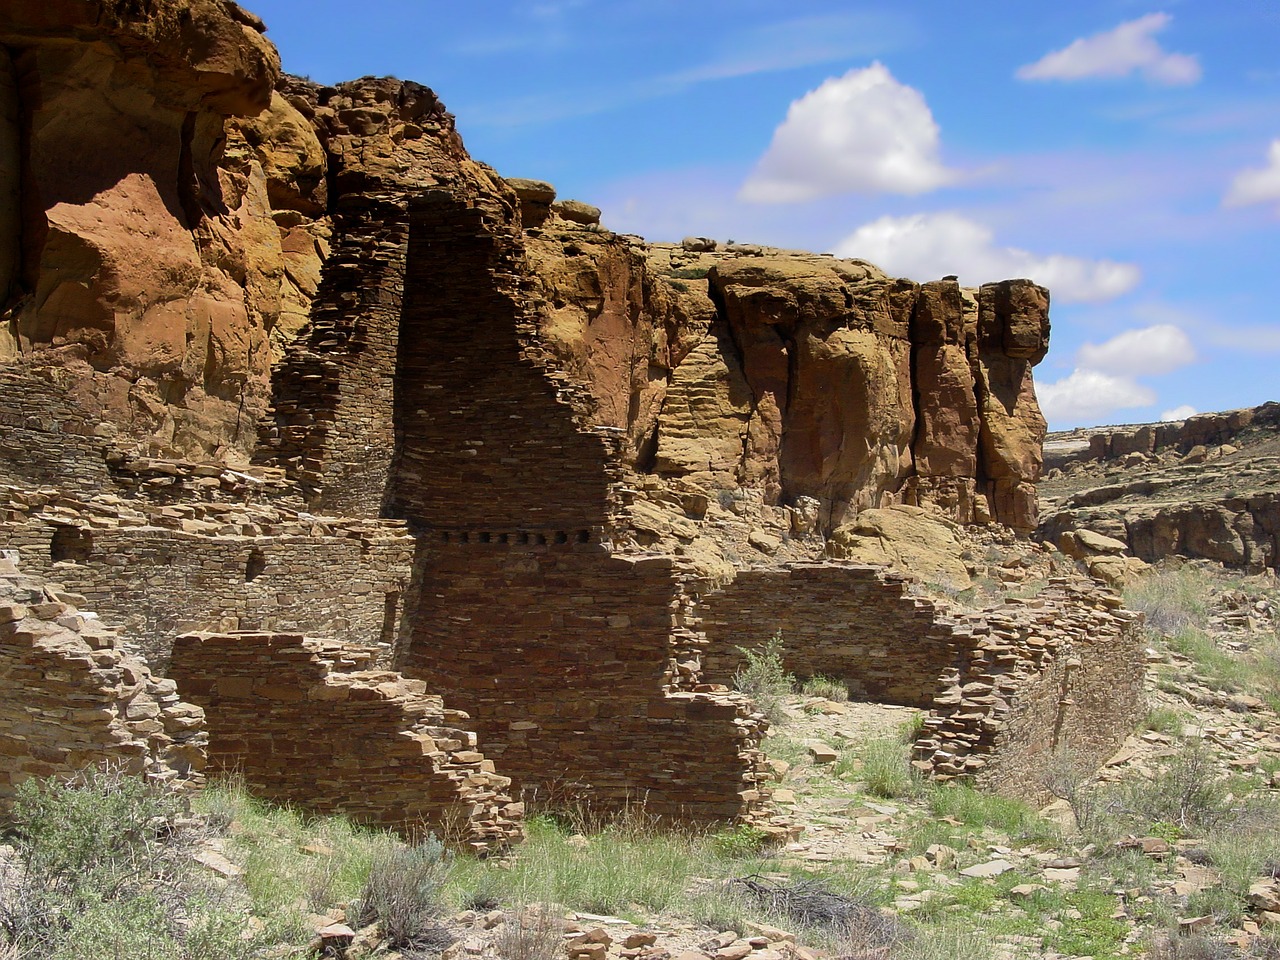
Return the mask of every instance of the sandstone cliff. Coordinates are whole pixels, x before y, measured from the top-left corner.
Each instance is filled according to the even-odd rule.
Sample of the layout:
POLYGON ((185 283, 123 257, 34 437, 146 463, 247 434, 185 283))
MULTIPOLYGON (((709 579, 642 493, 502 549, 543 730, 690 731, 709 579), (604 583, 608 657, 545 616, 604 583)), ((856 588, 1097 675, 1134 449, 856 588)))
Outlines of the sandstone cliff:
POLYGON ((36 3, 20 0, 0 13, 0 360, 41 369, 127 448, 154 455, 241 461, 248 456, 285 466, 325 504, 323 489, 345 488, 347 501, 377 499, 391 461, 396 343, 371 342, 399 313, 410 193, 461 183, 525 227, 520 262, 531 317, 561 370, 591 391, 584 417, 619 432, 625 467, 702 497, 746 496, 764 506, 799 509, 809 527, 830 536, 857 511, 899 503, 937 507, 951 520, 1033 527, 1043 425, 1030 374, 1048 346, 1047 291, 1023 280, 963 291, 954 281, 915 282, 890 278, 866 262, 707 241, 654 245, 603 229, 597 210, 533 181, 506 181, 468 158, 450 118, 432 92, 415 84, 367 79, 329 89, 282 76, 261 22, 228 0, 36 3), (364 351, 382 352, 386 362, 353 378, 349 371, 364 351))
POLYGON ((971 292, 949 279, 922 284, 887 277, 870 263, 703 240, 682 245, 650 244, 556 216, 527 231, 526 246, 543 296, 542 329, 563 367, 591 385, 599 422, 626 431, 629 463, 639 471, 690 481, 712 492, 756 487, 772 505, 810 499, 820 504, 820 526, 830 533, 852 512, 897 502, 935 506, 960 522, 999 521, 1024 530, 1034 525, 1044 423, 1034 396, 1031 371, 1048 346, 1048 294, 1028 281, 1008 281, 971 292))
POLYGON ((1172 555, 1207 559, 1253 571, 1280 565, 1280 404, 1268 403, 1256 408, 1197 415, 1182 421, 1057 434, 1046 449, 1055 462, 1043 491, 1043 518, 1037 535, 1084 559, 1091 569, 1099 564, 1117 566, 1116 555, 1125 550, 1150 563, 1172 555))
POLYGON ((207 456, 249 449, 268 389, 273 331, 302 323, 323 252, 323 229, 307 231, 310 216, 323 213, 324 158, 310 125, 278 94, 279 60, 259 21, 230 2, 157 0, 129 5, 109 0, 50 3, 15 0, 0 7, 0 343, 0 358, 46 367, 84 405, 150 452, 207 456))

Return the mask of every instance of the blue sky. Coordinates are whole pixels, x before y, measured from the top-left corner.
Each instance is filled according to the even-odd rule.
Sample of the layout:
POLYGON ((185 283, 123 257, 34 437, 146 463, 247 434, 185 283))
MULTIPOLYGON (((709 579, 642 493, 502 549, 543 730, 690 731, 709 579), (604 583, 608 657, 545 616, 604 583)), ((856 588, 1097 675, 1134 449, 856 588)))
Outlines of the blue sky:
POLYGON ((1268 0, 1027 4, 1025 0, 765 3, 760 0, 535 0, 524 2, 248 0, 266 21, 287 69, 325 83, 387 73, 431 86, 455 115, 470 153, 505 174, 550 180, 562 195, 597 204, 609 228, 664 241, 694 235, 856 255, 919 281, 957 272, 965 284, 1028 275, 1052 289, 1053 349, 1037 370, 1038 391, 1052 428, 1111 422, 1139 422, 1280 400, 1280 320, 1275 289, 1280 212, 1280 7, 1268 0))

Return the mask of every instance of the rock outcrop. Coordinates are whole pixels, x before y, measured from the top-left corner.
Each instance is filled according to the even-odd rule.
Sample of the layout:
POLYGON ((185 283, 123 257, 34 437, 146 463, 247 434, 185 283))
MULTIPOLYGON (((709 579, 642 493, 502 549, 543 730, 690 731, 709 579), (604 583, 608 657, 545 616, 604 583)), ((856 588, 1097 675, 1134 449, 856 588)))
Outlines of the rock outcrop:
POLYGON ((1253 571, 1280 566, 1280 404, 1271 403, 1252 409, 1197 415, 1182 422, 1120 427, 1109 430, 1058 435, 1053 440, 1055 465, 1047 485, 1038 535, 1078 557, 1107 580, 1125 576, 1138 561, 1155 562, 1169 555, 1208 559, 1253 571), (1123 559, 1113 545, 1117 544, 1133 556, 1123 559))
POLYGON ((0 317, 0 358, 48 368, 86 411, 99 413, 146 452, 223 457, 251 448, 257 418, 265 405, 272 354, 269 342, 283 314, 306 312, 298 297, 309 270, 296 262, 309 236, 311 262, 324 232, 308 233, 309 218, 325 212, 315 196, 326 171, 312 128, 274 88, 279 77, 279 60, 258 19, 224 0, 159 0, 127 5, 105 0, 53 4, 16 0, 0 8, 0 317))
POLYGON ((1033 526, 1044 424, 1035 399, 1030 370, 1048 350, 1048 293, 1027 281, 1009 281, 968 292, 951 280, 923 284, 889 278, 868 263, 741 245, 657 245, 551 218, 530 231, 526 246, 546 302, 540 327, 564 367, 590 384, 597 406, 596 421, 626 432, 632 467, 698 485, 709 492, 759 488, 766 503, 793 505, 805 497, 820 503, 820 528, 829 533, 859 510, 900 502, 935 506, 960 523, 999 521, 1024 530, 1033 526))
POLYGON ((145 455, 241 462, 255 451, 272 366, 282 361, 310 386, 276 404, 265 439, 271 456, 316 490, 385 482, 378 404, 388 401, 390 366, 336 392, 333 369, 350 367, 354 353, 389 348, 367 342, 368 323, 351 323, 352 310, 396 312, 399 301, 371 302, 368 290, 395 291, 395 277, 363 283, 353 268, 392 270, 397 258, 330 246, 363 217, 383 224, 378 246, 386 254, 406 242, 407 212, 387 205, 395 181, 444 184, 473 180, 518 206, 539 299, 538 322, 563 369, 591 385, 598 424, 626 431, 632 467, 716 490, 758 489, 769 505, 817 499, 827 534, 857 510, 900 502, 937 505, 954 520, 1033 525, 1041 421, 1028 374, 1047 344, 1047 295, 1026 281, 970 293, 945 280, 923 286, 888 278, 869 264, 701 239, 673 247, 616 236, 600 225, 600 211, 535 180, 502 181, 467 157, 448 116, 430 91, 413 83, 367 80, 330 89, 283 76, 260 22, 228 0, 153 0, 136 8, 101 0, 54 6, 18 0, 0 13, 0 359, 45 369, 77 403, 145 455), (345 429, 347 449, 312 476, 307 439, 345 429))

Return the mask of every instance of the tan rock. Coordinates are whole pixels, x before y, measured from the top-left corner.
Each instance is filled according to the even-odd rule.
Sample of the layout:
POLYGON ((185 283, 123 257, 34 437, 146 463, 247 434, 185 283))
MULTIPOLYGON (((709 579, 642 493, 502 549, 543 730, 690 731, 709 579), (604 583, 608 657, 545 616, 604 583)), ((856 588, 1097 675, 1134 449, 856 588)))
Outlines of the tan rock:
POLYGON ((953 525, 940 516, 917 507, 896 505, 886 508, 863 511, 835 530, 827 543, 827 554, 832 557, 860 562, 886 564, 929 580, 941 580, 957 587, 966 587, 971 582, 967 567, 960 555, 963 549, 955 535, 953 525))

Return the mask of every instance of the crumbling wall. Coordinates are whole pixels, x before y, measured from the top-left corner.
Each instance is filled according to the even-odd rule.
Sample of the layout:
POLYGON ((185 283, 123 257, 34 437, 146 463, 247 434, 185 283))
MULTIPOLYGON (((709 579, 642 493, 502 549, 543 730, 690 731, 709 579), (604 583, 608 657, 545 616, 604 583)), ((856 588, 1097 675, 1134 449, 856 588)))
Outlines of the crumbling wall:
POLYGON ((1007 795, 1043 801, 1050 772, 1064 764, 1091 771, 1113 754, 1146 712, 1140 615, 1122 609, 1118 595, 1086 579, 1055 578, 1037 598, 1009 600, 990 609, 969 613, 947 603, 910 596, 905 578, 874 567, 831 563, 745 571, 730 585, 702 596, 694 606, 693 624, 705 639, 682 652, 681 685, 730 682, 743 657, 740 647, 759 649, 776 631, 780 632, 785 666, 802 678, 821 674, 847 683, 855 697, 918 707, 928 712, 914 750, 917 767, 936 779, 968 778, 1007 795))
POLYGON ((409 185, 419 188, 480 171, 467 158, 450 116, 431 90, 414 83, 367 78, 327 89, 293 80, 291 90, 321 134, 330 158, 334 237, 308 321, 274 372, 272 407, 260 425, 258 459, 287 469, 314 508, 376 517, 383 510, 393 452, 397 354, 409 228, 409 185))
POLYGON ((321 814, 341 813, 362 822, 388 827, 410 834, 425 827, 480 854, 500 850, 519 838, 523 809, 506 793, 510 783, 479 750, 465 713, 444 707, 440 697, 427 695, 427 683, 390 672, 366 669, 374 652, 368 648, 298 635, 243 632, 230 634, 186 633, 175 642, 172 671, 185 693, 206 708, 212 762, 222 770, 242 774, 249 786, 271 800, 296 804, 321 814))
POLYGON ((412 617, 412 643, 402 652, 401 669, 428 678, 471 715, 488 752, 521 786, 550 801, 580 800, 605 811, 642 803, 647 813, 680 820, 729 820, 759 812, 767 792, 767 769, 758 746, 766 725, 746 698, 729 694, 667 695, 663 690, 673 598, 671 563, 667 558, 610 557, 599 545, 517 545, 471 539, 433 546, 423 574, 422 604, 412 617))
POLYGON ((1077 772, 1093 770, 1111 756, 1146 713, 1141 615, 1122 609, 1118 595, 1089 581, 1054 578, 1038 598, 1009 600, 1000 607, 966 617, 966 626, 978 641, 963 668, 945 678, 949 688, 937 697, 914 748, 918 764, 940 780, 969 775, 980 785, 1010 795, 1041 801, 1049 799, 1049 777, 1071 765, 1077 772))
POLYGON ((19 368, 0 367, 0 395, 4 401, 0 413, 0 482, 26 486, 55 485, 71 491, 85 492, 100 491, 111 485, 104 457, 106 441, 96 420, 88 416, 67 397, 65 389, 56 383, 19 368))
POLYGON ((701 657, 701 681, 730 685, 743 659, 742 649, 759 649, 777 633, 781 641, 785 668, 803 678, 821 675, 845 682, 855 698, 930 708, 944 673, 963 664, 971 646, 932 601, 907 594, 910 579, 875 566, 832 563, 796 563, 785 567, 745 570, 722 589, 703 595, 696 609, 707 641, 701 657))
POLYGON ((608 540, 621 509, 613 493, 622 476, 621 431, 591 425, 591 398, 560 370, 538 334, 514 196, 501 185, 475 181, 445 189, 426 189, 414 197, 397 383, 394 506, 422 532, 415 603, 398 662, 407 673, 430 677, 452 702, 471 712, 489 750, 522 787, 554 800, 582 799, 605 811, 641 802, 649 813, 675 819, 726 820, 753 815, 761 809, 767 773, 758 745, 765 727, 746 699, 729 695, 668 696, 664 691, 676 582, 669 559, 615 556, 608 540))
POLYGON ((89 767, 116 764, 125 772, 185 785, 202 783, 207 740, 202 709, 180 699, 173 680, 152 675, 147 667, 126 653, 114 632, 66 601, 72 597, 49 588, 37 578, 17 574, 9 561, 0 559, 0 683, 4 689, 0 710, 0 811, 6 806, 18 784, 31 777, 67 776, 89 767))
POLYGON ((174 636, 189 630, 254 629, 325 631, 341 639, 382 643, 388 652, 400 623, 415 543, 400 521, 321 519, 283 508, 202 502, 157 506, 141 500, 125 501, 110 495, 83 500, 52 491, 0 486, 0 547, 17 551, 26 570, 51 578, 87 598, 94 609, 126 630, 154 667, 164 669, 174 636))

